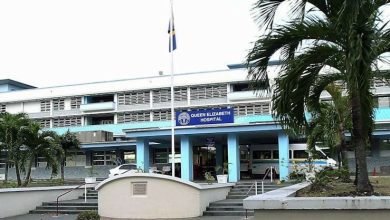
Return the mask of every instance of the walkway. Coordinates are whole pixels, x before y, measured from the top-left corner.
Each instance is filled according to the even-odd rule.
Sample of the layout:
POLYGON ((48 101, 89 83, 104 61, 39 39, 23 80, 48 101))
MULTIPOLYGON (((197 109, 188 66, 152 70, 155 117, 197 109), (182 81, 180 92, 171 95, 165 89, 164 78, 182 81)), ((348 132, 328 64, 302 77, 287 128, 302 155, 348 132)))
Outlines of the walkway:
MULTIPOLYGON (((39 214, 27 214, 25 215, 17 216, 3 219, 6 220, 76 220, 77 216, 78 215, 66 215, 54 216, 46 214, 43 215, 39 214)), ((229 217, 225 216, 204 216, 200 217, 193 218, 179 219, 174 219, 177 220, 244 220, 245 218, 246 217, 238 216, 233 216, 229 217)), ((253 219, 253 217, 248 217, 248 219, 253 219)))

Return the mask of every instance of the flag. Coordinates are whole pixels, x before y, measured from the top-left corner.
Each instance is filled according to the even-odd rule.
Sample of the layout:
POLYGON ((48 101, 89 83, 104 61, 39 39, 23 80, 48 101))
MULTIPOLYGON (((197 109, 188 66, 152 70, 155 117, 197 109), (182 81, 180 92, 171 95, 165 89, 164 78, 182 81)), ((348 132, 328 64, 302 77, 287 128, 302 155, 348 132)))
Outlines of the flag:
POLYGON ((173 15, 172 18, 170 22, 169 23, 168 31, 169 37, 169 52, 171 52, 176 49, 176 39, 174 23, 173 20, 174 22, 173 15), (172 20, 172 24, 171 26, 171 22, 172 20))

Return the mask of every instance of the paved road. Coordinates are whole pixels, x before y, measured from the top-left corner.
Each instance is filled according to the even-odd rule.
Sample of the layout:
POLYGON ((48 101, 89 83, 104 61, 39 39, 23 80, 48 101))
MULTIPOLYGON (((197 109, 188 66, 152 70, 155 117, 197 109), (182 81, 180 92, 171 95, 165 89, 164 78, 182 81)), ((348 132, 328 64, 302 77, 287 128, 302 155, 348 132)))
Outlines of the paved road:
MULTIPOLYGON (((76 220, 77 216, 78 215, 63 215, 55 216, 44 214, 46 215, 40 214, 25 214, 27 215, 23 215, 7 218, 3 219, 6 220, 55 220, 76 220)), ((205 216, 203 217, 190 218, 182 219, 174 219, 177 220, 246 220, 245 217, 236 217, 216 216, 205 216)), ((253 219, 253 217, 249 217, 248 219, 253 219)), ((161 220, 163 219, 158 219, 161 220)))

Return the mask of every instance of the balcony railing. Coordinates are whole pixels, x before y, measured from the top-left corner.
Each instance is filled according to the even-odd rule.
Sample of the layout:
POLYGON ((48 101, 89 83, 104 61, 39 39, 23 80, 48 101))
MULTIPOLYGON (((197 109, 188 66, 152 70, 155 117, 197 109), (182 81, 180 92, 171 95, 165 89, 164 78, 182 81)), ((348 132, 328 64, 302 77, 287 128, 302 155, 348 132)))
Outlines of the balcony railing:
POLYGON ((80 106, 80 110, 84 112, 97 111, 106 111, 115 110, 115 102, 100 102, 98 103, 83 104, 80 106))
POLYGON ((229 101, 238 101, 251 100, 258 99, 256 100, 263 99, 268 99, 270 98, 269 94, 265 91, 259 91, 258 93, 252 90, 248 91, 243 91, 231 92, 227 94, 227 97, 229 101))

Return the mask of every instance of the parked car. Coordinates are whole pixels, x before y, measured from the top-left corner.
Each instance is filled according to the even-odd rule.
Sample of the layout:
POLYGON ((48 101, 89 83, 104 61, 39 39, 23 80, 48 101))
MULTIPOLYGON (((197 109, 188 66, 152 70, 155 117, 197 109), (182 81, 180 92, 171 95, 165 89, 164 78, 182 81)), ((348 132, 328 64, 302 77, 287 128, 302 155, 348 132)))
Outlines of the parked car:
POLYGON ((127 173, 136 173, 138 172, 136 164, 130 163, 132 164, 123 164, 118 166, 114 168, 109 170, 109 177, 112 177, 120 174, 127 173))

